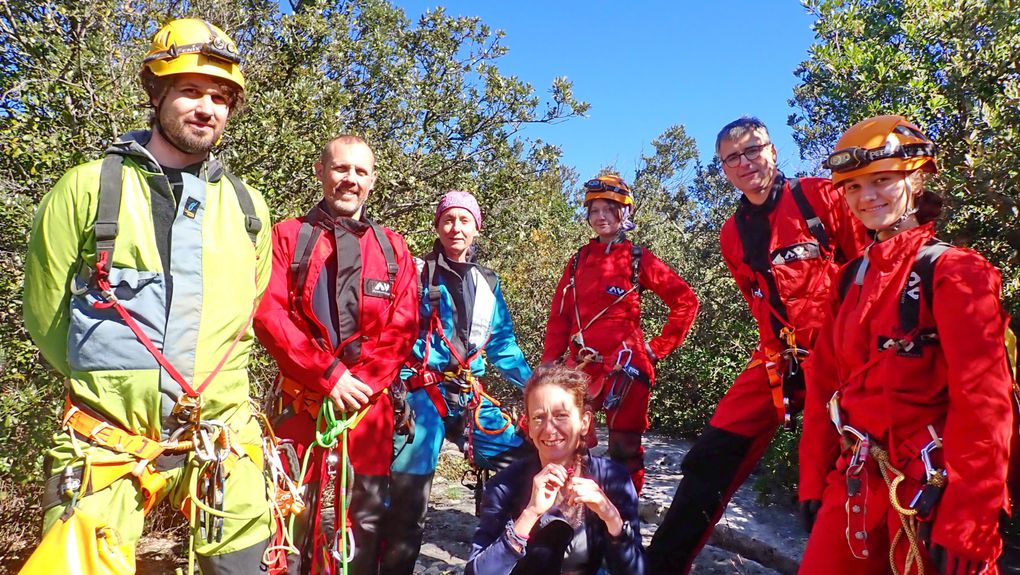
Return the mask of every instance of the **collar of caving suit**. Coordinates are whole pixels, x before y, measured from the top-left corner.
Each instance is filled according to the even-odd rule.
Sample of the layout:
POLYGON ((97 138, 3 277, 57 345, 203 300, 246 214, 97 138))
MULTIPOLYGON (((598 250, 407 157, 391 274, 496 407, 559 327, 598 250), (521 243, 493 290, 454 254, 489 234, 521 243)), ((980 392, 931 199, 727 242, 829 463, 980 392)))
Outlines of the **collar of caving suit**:
POLYGON ((769 255, 771 231, 769 216, 778 204, 786 183, 786 179, 783 173, 777 170, 769 195, 765 202, 760 205, 752 204, 745 196, 741 196, 734 218, 739 221, 739 228, 748 235, 747 240, 743 242, 743 246, 751 246, 761 253, 744 253, 743 261, 754 269, 754 262, 769 262, 769 255))
POLYGON ((889 271, 904 261, 913 261, 922 244, 934 236, 934 223, 930 222, 898 233, 894 236, 883 241, 875 241, 865 250, 869 265, 880 271, 889 271))

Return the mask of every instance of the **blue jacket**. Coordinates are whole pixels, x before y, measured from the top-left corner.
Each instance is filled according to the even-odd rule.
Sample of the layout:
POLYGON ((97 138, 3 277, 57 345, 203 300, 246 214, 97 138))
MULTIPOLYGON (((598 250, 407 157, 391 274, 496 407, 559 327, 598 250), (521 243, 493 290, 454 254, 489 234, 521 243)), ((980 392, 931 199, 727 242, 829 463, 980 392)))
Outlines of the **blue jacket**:
POLYGON ((497 276, 493 271, 474 262, 462 263, 452 262, 446 258, 437 240, 433 252, 416 261, 420 271, 420 310, 421 325, 418 339, 414 344, 412 355, 419 361, 424 359, 428 342, 428 368, 437 371, 455 370, 459 363, 442 336, 455 346, 456 355, 463 359, 476 355, 470 362, 471 370, 476 377, 484 377, 486 370, 486 359, 494 365, 503 377, 519 387, 530 377, 531 371, 515 338, 512 321, 502 294, 497 276), (438 291, 439 317, 442 327, 442 334, 430 328, 433 310, 430 301, 430 288, 438 291), (485 358, 474 352, 484 348, 485 358), (434 270, 433 277, 428 277, 430 267, 434 270))
MULTIPOLYGON (((486 483, 481 509, 479 526, 473 537, 471 553, 465 571, 466 575, 501 575, 510 573, 519 559, 528 552, 518 553, 508 541, 506 530, 507 523, 517 518, 529 503, 533 478, 541 469, 541 463, 536 455, 518 460, 498 473, 486 483)), ((643 575, 645 568, 644 550, 641 544, 640 527, 638 516, 638 499, 629 475, 623 466, 606 458, 591 456, 584 462, 585 474, 598 484, 617 508, 623 521, 630 526, 615 538, 609 536, 606 524, 592 511, 585 509, 584 521, 589 553, 586 574, 596 574, 604 559, 610 575, 643 575)), ((546 523, 541 518, 536 526, 546 523)))

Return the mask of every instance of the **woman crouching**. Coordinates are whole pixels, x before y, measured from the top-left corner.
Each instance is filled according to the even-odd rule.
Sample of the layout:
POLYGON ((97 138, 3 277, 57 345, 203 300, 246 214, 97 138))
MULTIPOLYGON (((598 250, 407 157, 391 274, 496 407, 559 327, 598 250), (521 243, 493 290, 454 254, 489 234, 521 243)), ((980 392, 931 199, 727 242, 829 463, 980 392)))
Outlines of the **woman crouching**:
POLYGON ((585 575, 596 573, 604 563, 610 575, 644 574, 644 557, 639 530, 637 495, 626 468, 608 459, 589 455, 583 440, 592 422, 592 411, 587 399, 588 377, 585 373, 565 367, 554 366, 538 368, 524 387, 525 415, 523 426, 537 449, 537 455, 520 459, 496 475, 486 484, 478 529, 473 538, 473 547, 465 573, 483 575, 550 573, 585 575))

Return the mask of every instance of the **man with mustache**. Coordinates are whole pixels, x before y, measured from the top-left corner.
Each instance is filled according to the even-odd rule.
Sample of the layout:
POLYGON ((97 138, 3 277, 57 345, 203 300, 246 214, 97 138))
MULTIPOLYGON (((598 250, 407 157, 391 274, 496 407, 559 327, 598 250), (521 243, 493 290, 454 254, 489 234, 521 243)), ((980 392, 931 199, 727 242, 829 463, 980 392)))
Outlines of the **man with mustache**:
MULTIPOLYGON (((152 109, 149 128, 118 136, 102 159, 71 168, 43 199, 35 217, 25 270, 24 323, 45 357, 66 379, 67 398, 62 427, 46 457, 46 488, 42 503, 45 531, 57 533, 94 521, 103 539, 120 542, 104 549, 133 568, 134 546, 142 533, 144 516, 163 496, 186 514, 195 511, 194 543, 202 573, 257 573, 273 527, 264 481, 261 429, 249 406, 248 360, 253 340, 251 317, 270 276, 269 212, 260 194, 227 171, 211 151, 245 98, 245 84, 236 45, 222 30, 200 19, 172 20, 156 34, 139 75, 152 109)), ((48 573, 63 569, 46 562, 48 573)))

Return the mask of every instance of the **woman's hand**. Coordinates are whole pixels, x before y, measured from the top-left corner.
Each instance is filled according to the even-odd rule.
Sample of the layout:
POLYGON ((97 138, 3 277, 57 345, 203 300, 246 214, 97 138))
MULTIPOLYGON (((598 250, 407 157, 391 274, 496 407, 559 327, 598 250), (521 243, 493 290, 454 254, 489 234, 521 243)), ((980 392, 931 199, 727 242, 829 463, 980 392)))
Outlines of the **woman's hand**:
POLYGON ((611 502, 598 484, 593 480, 581 477, 573 477, 568 485, 567 496, 567 503, 571 505, 578 503, 583 504, 599 516, 602 521, 606 523, 609 534, 614 537, 618 536, 623 530, 623 521, 616 506, 611 502))
POLYGON ((568 475, 566 468, 559 464, 549 463, 534 477, 530 501, 526 509, 539 517, 552 507, 561 488, 565 485, 568 475))
POLYGON ((558 494, 565 484, 568 476, 567 470, 561 465, 554 463, 550 463, 537 473, 533 479, 531 496, 528 504, 514 523, 514 531, 521 538, 526 540, 539 517, 549 510, 555 502, 558 494))

